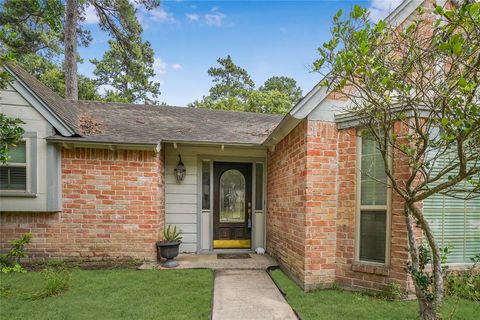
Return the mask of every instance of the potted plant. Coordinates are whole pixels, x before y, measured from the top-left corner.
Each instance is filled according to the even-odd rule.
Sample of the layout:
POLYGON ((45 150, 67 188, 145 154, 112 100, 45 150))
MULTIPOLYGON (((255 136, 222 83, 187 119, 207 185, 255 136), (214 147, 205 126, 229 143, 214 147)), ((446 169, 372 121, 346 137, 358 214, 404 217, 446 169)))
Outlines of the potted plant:
POLYGON ((157 251, 160 257, 167 259, 161 266, 168 268, 172 268, 178 266, 177 262, 172 260, 179 254, 179 246, 181 243, 182 237, 180 231, 177 231, 177 227, 175 225, 172 230, 171 225, 169 225, 164 229, 163 236, 163 240, 156 243, 157 247, 157 251))

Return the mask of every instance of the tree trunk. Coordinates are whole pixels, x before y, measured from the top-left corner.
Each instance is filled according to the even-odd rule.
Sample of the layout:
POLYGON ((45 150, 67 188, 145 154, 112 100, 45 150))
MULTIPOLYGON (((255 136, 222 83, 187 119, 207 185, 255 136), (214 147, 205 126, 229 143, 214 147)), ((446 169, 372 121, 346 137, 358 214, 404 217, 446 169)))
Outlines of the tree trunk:
POLYGON ((433 300, 428 298, 425 291, 414 282, 416 295, 419 303, 419 318, 425 320, 430 320, 439 319, 437 311, 439 306, 443 300, 443 274, 441 264, 441 257, 440 250, 433 236, 432 232, 428 223, 420 211, 414 203, 405 203, 405 210, 409 243, 409 250, 412 262, 412 265, 415 270, 423 272, 425 270, 420 270, 419 252, 416 241, 412 212, 426 236, 430 248, 432 252, 433 272, 433 300))
POLYGON ((65 63, 64 68, 65 72, 66 98, 73 100, 78 100, 77 66, 77 41, 76 34, 78 19, 78 0, 67 0, 65 24, 65 36, 64 40, 65 44, 65 63))
POLYGON ((435 320, 442 319, 438 317, 437 311, 437 307, 435 307, 433 302, 428 302, 425 298, 423 301, 419 300, 419 319, 426 320, 435 320))

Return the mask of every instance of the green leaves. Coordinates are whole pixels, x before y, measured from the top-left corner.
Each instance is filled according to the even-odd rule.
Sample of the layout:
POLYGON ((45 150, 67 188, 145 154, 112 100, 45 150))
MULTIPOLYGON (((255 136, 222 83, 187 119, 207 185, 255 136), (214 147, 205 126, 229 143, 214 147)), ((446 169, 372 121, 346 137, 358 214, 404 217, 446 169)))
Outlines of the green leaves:
POLYGON ((128 56, 124 51, 124 49, 120 43, 112 40, 109 41, 109 50, 105 52, 101 60, 93 59, 90 62, 95 65, 94 73, 97 77, 96 82, 97 85, 108 85, 114 88, 108 92, 104 100, 111 101, 118 101, 130 103, 138 102, 142 102, 149 98, 157 99, 160 94, 160 84, 151 80, 156 75, 153 67, 154 61, 154 53, 149 42, 143 40, 139 37, 135 37, 129 44, 130 50, 128 56))
POLYGON ((335 22, 338 22, 343 13, 343 12, 341 9, 339 10, 338 11, 333 18, 334 23, 335 22))
POLYGON ((480 3, 478 2, 474 2, 476 3, 471 3, 468 8, 469 14, 473 17, 475 18, 476 17, 477 19, 480 14, 480 3))
POLYGON ((435 12, 440 15, 443 15, 445 11, 444 10, 443 6, 437 5, 435 7, 435 12))
POLYGON ((0 163, 6 163, 10 158, 9 154, 11 149, 15 147, 22 139, 25 130, 20 126, 25 123, 22 119, 9 117, 0 112, 0 163))
MULTIPOLYGON (((257 91, 255 88, 255 84, 246 70, 234 64, 230 56, 224 57, 217 60, 221 67, 213 67, 208 70, 208 74, 213 77, 214 86, 210 90, 210 94, 199 101, 195 101, 190 105, 191 107, 237 111, 245 111, 263 113, 285 114, 302 98, 302 91, 294 79, 287 77, 281 77, 275 76, 268 79, 265 82, 257 91)), ((320 68, 321 62, 315 64, 320 68)))
POLYGON ((359 19, 367 13, 366 9, 358 5, 354 5, 353 9, 350 13, 350 17, 354 19, 359 19))
POLYGON ((171 228, 172 225, 169 224, 165 229, 164 227, 163 237, 163 241, 166 242, 181 242, 182 238, 181 231, 177 230, 177 227, 171 228))

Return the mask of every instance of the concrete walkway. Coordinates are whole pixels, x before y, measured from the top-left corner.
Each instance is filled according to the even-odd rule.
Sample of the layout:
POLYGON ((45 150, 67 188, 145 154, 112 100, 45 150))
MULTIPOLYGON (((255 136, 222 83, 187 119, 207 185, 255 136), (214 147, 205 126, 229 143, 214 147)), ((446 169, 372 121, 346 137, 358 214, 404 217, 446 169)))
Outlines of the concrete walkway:
POLYGON ((284 320, 297 319, 293 311, 267 273, 263 270, 215 270, 214 297, 212 320, 231 320, 240 319, 244 320, 259 319, 280 319, 284 320))

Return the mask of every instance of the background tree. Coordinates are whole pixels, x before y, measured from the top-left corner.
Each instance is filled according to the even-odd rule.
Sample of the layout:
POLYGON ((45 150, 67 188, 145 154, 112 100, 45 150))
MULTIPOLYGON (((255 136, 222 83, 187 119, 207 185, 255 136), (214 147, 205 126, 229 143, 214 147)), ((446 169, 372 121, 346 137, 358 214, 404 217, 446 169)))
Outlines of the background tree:
POLYGON ((78 100, 78 92, 77 69, 77 35, 76 37, 78 22, 78 10, 79 4, 78 0, 67 0, 66 3, 65 24, 64 31, 64 40, 65 54, 64 58, 65 90, 65 98, 73 100, 78 100))
POLYGON ((288 94, 277 90, 266 91, 258 90, 251 91, 245 104, 244 111, 273 114, 285 114, 291 109, 293 105, 290 99, 288 94))
POLYGON ((214 102, 222 100, 233 99, 237 99, 243 103, 246 101, 249 91, 254 90, 255 84, 246 70, 238 66, 234 63, 229 54, 225 59, 219 58, 217 61, 220 67, 211 67, 208 71, 209 76, 213 77, 213 83, 215 84, 210 90, 210 97, 214 102))
MULTIPOLYGON (((136 16, 136 10, 135 5, 142 6, 148 10, 158 7, 160 4, 160 0, 138 0, 134 1, 126 0, 88 0, 85 5, 79 6, 78 0, 67 0, 67 11, 65 26, 65 76, 67 91, 66 97, 72 99, 76 99, 74 87, 76 86, 76 64, 73 63, 73 57, 77 56, 75 32, 78 21, 78 15, 73 8, 80 8, 84 9, 88 6, 93 6, 99 18, 99 27, 104 31, 108 33, 113 40, 110 44, 110 51, 117 51, 112 55, 123 55, 122 60, 126 62, 130 57, 131 52, 135 55, 135 60, 142 59, 140 62, 144 63, 148 65, 150 56, 147 54, 143 60, 141 54, 138 53, 150 51, 146 48, 151 46, 147 43, 141 43, 141 34, 143 30, 136 16), (71 6, 72 8, 69 12, 68 8, 71 6)), ((150 72, 139 72, 138 63, 136 68, 130 68, 124 69, 124 76, 130 79, 135 79, 137 89, 141 89, 147 87, 150 89, 156 87, 158 92, 159 85, 144 86, 149 80, 145 77, 150 72), (144 84, 139 87, 139 83, 144 84), (133 73, 128 74, 129 70, 133 73), (140 79, 141 75, 145 78, 140 79)), ((124 98, 130 100, 133 92, 131 88, 124 98)), ((112 86, 118 85, 118 81, 110 84, 112 86)), ((112 81, 118 80, 118 78, 111 77, 112 81)), ((147 93, 140 93, 141 96, 147 93)), ((106 70, 98 71, 101 73, 106 70)))
MULTIPOLYGON (((82 29, 80 22, 85 19, 85 9, 92 5, 99 18, 99 25, 102 30, 108 33, 112 40, 118 42, 119 54, 123 55, 123 60, 128 61, 127 57, 132 52, 138 52, 138 46, 142 43, 141 38, 142 29, 135 14, 137 6, 142 6, 148 10, 159 6, 159 0, 140 0, 136 1, 120 0, 113 1, 105 0, 64 1, 60 0, 5 0, 0 5, 0 48, 5 55, 13 54, 16 61, 47 85, 61 95, 71 98, 89 99, 93 97, 103 99, 96 90, 91 79, 76 73, 76 65, 81 59, 76 50, 77 45, 88 46, 92 39, 90 32, 82 29), (66 15, 66 5, 71 5, 71 10, 66 15), (78 90, 78 96, 74 93, 78 90)), ((118 93, 104 98, 111 99, 130 100, 118 93)), ((137 78, 142 75, 136 71, 129 77, 137 78)), ((146 54, 144 63, 148 66, 149 55, 146 54)), ((146 83, 149 79, 142 79, 138 82, 146 83)), ((149 76, 149 72, 145 72, 144 77, 149 76)))
POLYGON ((295 80, 291 78, 283 76, 273 76, 265 81, 263 85, 259 89, 259 91, 266 92, 278 91, 278 92, 286 94, 291 104, 294 105, 302 98, 302 90, 297 84, 295 80))
POLYGON ((159 90, 160 84, 149 80, 156 75, 153 68, 154 58, 154 53, 149 42, 142 42, 141 38, 137 37, 134 43, 130 44, 130 52, 128 56, 123 52, 123 49, 118 42, 111 40, 109 42, 110 49, 104 55, 102 60, 92 59, 91 63, 95 65, 94 73, 96 77, 96 83, 99 85, 108 85, 114 89, 109 91, 106 100, 109 100, 116 96, 122 97, 124 101, 130 103, 144 101, 150 96, 155 99, 159 96, 159 90))
POLYGON ((271 77, 256 91, 255 84, 246 70, 238 66, 233 61, 229 54, 227 57, 218 59, 219 67, 211 67, 207 72, 213 79, 214 86, 209 91, 209 95, 190 104, 191 107, 227 110, 236 111, 246 111, 264 113, 271 113, 286 114, 294 104, 300 100, 302 93, 301 89, 297 85, 294 79, 286 77, 271 77))
POLYGON ((332 39, 319 48, 320 57, 314 64, 314 69, 324 74, 323 85, 345 95, 350 100, 350 107, 346 110, 356 117, 374 140, 382 156, 387 177, 392 189, 403 199, 408 237, 410 261, 407 268, 413 279, 420 308, 419 316, 424 319, 438 319, 437 310, 443 299, 443 276, 442 263, 445 253, 439 246, 429 223, 422 213, 422 202, 433 195, 438 194, 464 199, 479 196, 480 186, 480 104, 480 3, 463 2, 449 10, 436 6, 436 18, 419 10, 414 21, 403 28, 391 27, 383 20, 374 25, 369 20, 367 10, 356 5, 348 17, 343 17, 341 11, 333 18, 332 39), (415 231, 417 227, 423 232, 424 242, 417 240, 415 231), (432 273, 426 271, 426 266, 432 262, 432 273), (395 159, 391 165, 389 159, 395 159))

